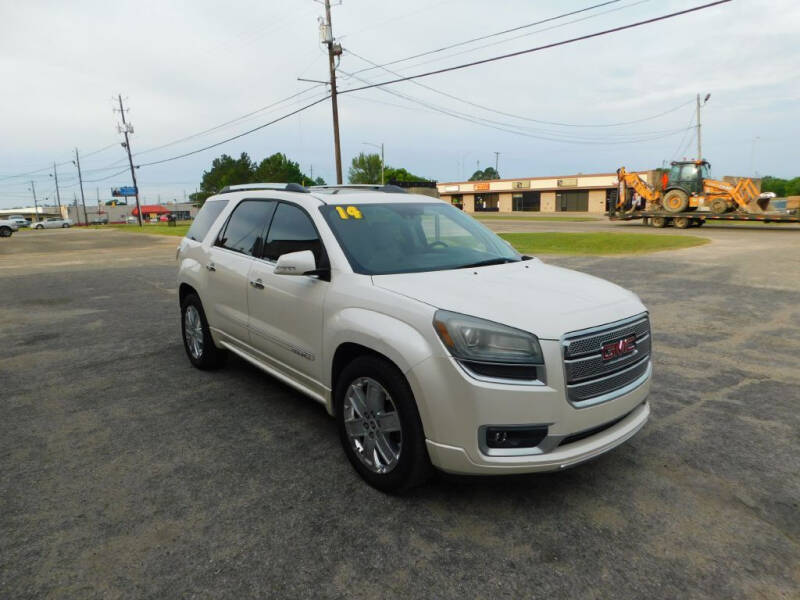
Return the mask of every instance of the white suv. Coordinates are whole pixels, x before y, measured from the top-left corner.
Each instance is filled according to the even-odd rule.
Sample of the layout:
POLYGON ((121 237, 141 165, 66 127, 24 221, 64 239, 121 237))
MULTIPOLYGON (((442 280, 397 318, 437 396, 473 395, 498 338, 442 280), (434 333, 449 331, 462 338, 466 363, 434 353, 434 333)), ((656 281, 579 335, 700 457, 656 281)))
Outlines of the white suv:
POLYGON ((306 188, 293 184, 257 184, 229 187, 207 200, 178 249, 178 278, 184 344, 190 361, 202 370, 220 366, 231 352, 324 405, 337 422, 343 447, 351 463, 369 484, 386 491, 400 491, 423 481, 435 467, 455 474, 503 474, 558 470, 600 455, 633 436, 647 422, 651 371, 649 318, 638 296, 599 278, 548 265, 513 250, 510 245, 467 215, 444 202, 386 186, 306 188))

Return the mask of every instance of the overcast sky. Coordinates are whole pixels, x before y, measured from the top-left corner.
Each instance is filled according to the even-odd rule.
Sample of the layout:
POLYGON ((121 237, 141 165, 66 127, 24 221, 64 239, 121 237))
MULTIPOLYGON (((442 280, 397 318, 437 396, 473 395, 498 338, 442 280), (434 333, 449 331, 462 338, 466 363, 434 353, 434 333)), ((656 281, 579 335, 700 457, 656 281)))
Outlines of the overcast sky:
MULTIPOLYGON (((695 93, 712 94, 702 113, 703 152, 717 174, 800 176, 797 141, 800 137, 800 46, 797 42, 800 4, 789 0, 737 1, 628 31, 420 80, 428 89, 410 82, 340 96, 340 119, 344 168, 358 152, 375 150, 362 142, 384 143, 387 163, 439 181, 457 180, 495 162, 496 150, 503 178, 612 171, 621 165, 636 169, 654 168, 671 159, 696 155, 693 126, 695 93), (644 119, 668 111, 664 116, 624 126, 597 126, 644 119), (463 103, 434 90, 474 103, 463 103)), ((0 77, 5 84, 0 95, 0 207, 30 203, 29 179, 34 178, 39 196, 54 199, 55 189, 46 170, 20 179, 8 177, 59 162, 62 197, 71 200, 78 187, 70 152, 77 146, 82 154, 87 201, 108 197, 110 187, 131 184, 125 161, 111 98, 122 92, 135 128, 132 143, 138 165, 207 146, 283 115, 326 94, 326 87, 297 81, 297 77, 327 79, 327 57, 320 44, 317 20, 324 8, 313 0, 151 1, 0 1, 0 77), (144 152, 230 121, 309 88, 305 94, 208 133, 150 152, 144 152)), ((369 66, 359 56, 380 64, 587 7, 602 0, 404 0, 345 0, 333 9, 334 34, 346 49, 338 70, 343 89, 363 84, 345 75, 369 66)), ((215 156, 248 152, 254 160, 283 151, 305 171, 335 182, 330 102, 325 102, 275 125, 187 158, 137 170, 140 188, 147 202, 168 201, 194 190, 215 156)), ((393 71, 407 75, 533 47, 703 4, 706 0, 622 0, 591 11, 390 66, 393 71)), ((379 68, 356 75, 371 82, 396 77, 379 68)))

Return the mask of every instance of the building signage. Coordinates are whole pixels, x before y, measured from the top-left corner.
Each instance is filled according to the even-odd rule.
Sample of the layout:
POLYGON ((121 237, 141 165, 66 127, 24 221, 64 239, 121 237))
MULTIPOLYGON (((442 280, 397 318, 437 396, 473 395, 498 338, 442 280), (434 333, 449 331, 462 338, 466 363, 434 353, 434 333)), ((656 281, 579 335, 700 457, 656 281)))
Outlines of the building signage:
POLYGON ((474 191, 489 191, 490 187, 490 185, 487 181, 482 183, 477 183, 473 184, 473 187, 474 191))
POLYGON ((132 186, 125 186, 118 188, 112 188, 112 197, 129 197, 137 195, 137 189, 132 186))
POLYGON ((443 192, 457 192, 460 190, 459 185, 446 185, 448 186, 444 186, 443 192))
POLYGON ((530 179, 526 181, 513 181, 512 184, 512 189, 530 189, 531 185, 530 179))
POLYGON ((566 178, 564 179, 557 179, 557 187, 578 187, 578 178, 566 178))

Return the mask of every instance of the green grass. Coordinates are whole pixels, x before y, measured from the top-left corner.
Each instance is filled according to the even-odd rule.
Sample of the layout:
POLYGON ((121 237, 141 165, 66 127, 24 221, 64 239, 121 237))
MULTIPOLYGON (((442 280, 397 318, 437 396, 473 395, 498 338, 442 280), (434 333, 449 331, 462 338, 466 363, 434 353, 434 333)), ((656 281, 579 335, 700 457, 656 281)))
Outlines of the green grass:
POLYGON ((525 221, 578 222, 587 222, 600 220, 599 218, 589 217, 551 216, 520 216, 495 214, 469 213, 475 218, 479 220, 502 220, 525 221))
POLYGON ((709 243, 709 239, 687 235, 665 235, 614 233, 503 233, 499 235, 509 242, 520 252, 526 254, 608 255, 635 254, 692 247, 709 243))
POLYGON ((172 227, 165 223, 151 224, 147 223, 142 226, 141 231, 138 224, 119 224, 97 225, 90 225, 89 229, 113 229, 135 233, 141 233, 159 235, 164 235, 181 237, 185 236, 191 223, 185 223, 178 223, 176 226, 172 227))

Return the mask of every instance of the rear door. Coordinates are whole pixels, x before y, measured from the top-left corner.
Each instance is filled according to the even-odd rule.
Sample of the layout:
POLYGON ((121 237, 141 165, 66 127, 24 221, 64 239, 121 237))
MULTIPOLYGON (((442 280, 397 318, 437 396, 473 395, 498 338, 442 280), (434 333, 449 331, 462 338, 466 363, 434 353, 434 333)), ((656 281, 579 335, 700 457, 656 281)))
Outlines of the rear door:
POLYGON ((208 253, 206 291, 203 300, 210 326, 233 342, 249 344, 247 297, 248 276, 254 256, 260 256, 263 245, 265 231, 275 207, 275 202, 268 200, 243 200, 234 209, 221 229, 208 253))
POLYGON ((322 374, 321 358, 324 302, 330 283, 316 276, 300 276, 278 275, 274 273, 275 261, 283 254, 310 249, 314 254, 318 268, 329 266, 328 259, 316 228, 307 212, 296 204, 281 201, 278 205, 269 228, 261 259, 253 260, 247 287, 251 344, 280 368, 292 371, 291 375, 308 383, 320 381, 322 374))

